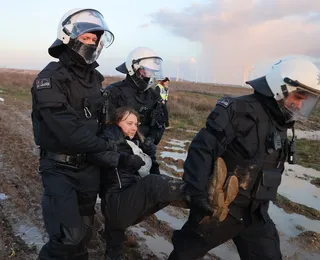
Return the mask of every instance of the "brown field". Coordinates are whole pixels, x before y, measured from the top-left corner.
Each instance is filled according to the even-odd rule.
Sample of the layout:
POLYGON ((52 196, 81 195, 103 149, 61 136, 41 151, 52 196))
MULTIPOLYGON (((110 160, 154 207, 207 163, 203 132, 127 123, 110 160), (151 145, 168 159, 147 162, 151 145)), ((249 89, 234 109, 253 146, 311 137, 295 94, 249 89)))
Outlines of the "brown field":
MULTIPOLYGON (((9 196, 9 200, 0 201, 0 259, 32 260, 36 258, 35 248, 26 245, 19 236, 15 235, 11 224, 23 218, 27 217, 44 233, 41 211, 41 204, 42 186, 40 177, 37 173, 38 157, 32 154, 33 147, 32 130, 30 119, 31 101, 30 89, 33 81, 38 71, 0 69, 0 95, 5 101, 0 104, 0 194, 4 193, 9 196)), ((190 82, 170 82, 169 102, 170 124, 175 128, 165 132, 164 138, 158 146, 159 152, 163 151, 168 139, 175 138, 182 140, 191 140, 195 134, 205 123, 206 118, 215 105, 218 99, 226 95, 235 96, 253 93, 251 89, 239 87, 227 86, 216 84, 198 84, 190 82)), ((303 156, 303 164, 313 166, 319 163, 316 156, 320 151, 320 146, 317 142, 304 141, 297 145, 298 152, 303 156)), ((170 238, 172 229, 154 217, 147 220, 143 225, 149 232, 170 238)), ((101 259, 104 249, 104 243, 98 235, 93 241, 90 248, 91 259, 96 260, 101 259)), ((320 126, 320 104, 308 123, 303 125, 298 124, 297 127, 301 129, 312 129, 319 130, 320 126)), ((125 259, 142 259, 139 251, 134 245, 125 247, 125 259)), ((174 160, 168 157, 161 162, 162 170, 170 170, 164 163, 172 164, 181 169, 183 160, 174 160)), ((119 77, 105 77, 104 86, 121 79, 119 77)), ((96 233, 98 233, 102 219, 98 214, 97 220, 96 233)), ((149 251, 147 259, 159 259, 149 251)), ((171 173, 177 176, 182 175, 171 168, 171 173)), ((284 200, 284 205, 289 203, 284 200)), ((212 259, 218 259, 212 255, 212 259)), ((302 212, 298 210, 293 212, 302 212)))

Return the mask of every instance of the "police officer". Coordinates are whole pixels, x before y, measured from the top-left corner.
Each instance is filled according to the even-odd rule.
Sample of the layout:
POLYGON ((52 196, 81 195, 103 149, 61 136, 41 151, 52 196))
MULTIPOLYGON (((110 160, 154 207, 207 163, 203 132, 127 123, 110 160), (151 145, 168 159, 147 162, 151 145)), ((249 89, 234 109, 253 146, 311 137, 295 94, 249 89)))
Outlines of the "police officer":
POLYGON ((295 163, 295 137, 287 139, 287 129, 293 129, 295 121, 306 120, 318 101, 320 93, 319 69, 311 62, 304 58, 286 58, 273 65, 270 71, 264 76, 248 82, 254 89, 254 94, 235 98, 223 98, 218 101, 215 108, 207 119, 206 126, 195 137, 190 146, 188 156, 185 162, 183 179, 188 183, 187 188, 192 200, 196 202, 204 202, 196 209, 191 209, 189 218, 181 230, 175 230, 172 238, 174 249, 169 258, 171 260, 181 259, 185 260, 201 258, 210 250, 232 238, 236 245, 241 259, 252 259, 277 260, 282 259, 277 229, 268 214, 269 201, 276 200, 278 186, 280 185, 285 162, 295 163), (229 207, 229 214, 225 220, 218 225, 213 222, 199 223, 205 214, 210 215, 210 207, 206 202, 206 182, 213 166, 213 163, 218 156, 222 157, 226 163, 229 175, 237 175, 239 182, 239 192, 236 198, 229 207))
POLYGON ((163 110, 165 118, 165 126, 168 127, 169 127, 169 118, 167 106, 168 100, 168 96, 169 92, 168 85, 170 81, 171 80, 167 77, 166 77, 158 83, 155 88, 155 92, 160 96, 162 100, 163 110))
POLYGON ((99 187, 100 169, 87 163, 85 157, 87 152, 100 152, 115 148, 113 143, 99 138, 96 135, 98 128, 98 109, 103 77, 95 68, 99 65, 96 61, 103 48, 111 45, 114 37, 99 11, 92 9, 78 9, 70 11, 63 16, 59 24, 57 39, 48 49, 51 56, 60 60, 56 62, 51 62, 39 73, 32 86, 32 119, 35 143, 41 148, 40 171, 44 188, 44 193, 42 203, 45 226, 49 236, 49 240, 42 248, 39 254, 39 259, 43 260, 54 259, 88 259, 87 245, 90 238, 91 227, 93 223, 94 207, 99 187))
MULTIPOLYGON (((142 133, 145 138, 145 145, 157 145, 161 139, 165 128, 164 126, 165 120, 161 103, 161 99, 151 87, 155 81, 162 78, 162 58, 158 56, 154 51, 146 47, 138 47, 130 52, 125 62, 116 68, 116 70, 126 75, 125 79, 121 81, 113 83, 105 88, 103 96, 107 96, 108 104, 108 114, 111 115, 115 110, 117 108, 124 106, 130 107, 134 109, 139 113, 140 119, 139 131, 142 133)), ((155 156, 153 156, 153 166, 150 173, 159 174, 159 167, 155 160, 155 156)))

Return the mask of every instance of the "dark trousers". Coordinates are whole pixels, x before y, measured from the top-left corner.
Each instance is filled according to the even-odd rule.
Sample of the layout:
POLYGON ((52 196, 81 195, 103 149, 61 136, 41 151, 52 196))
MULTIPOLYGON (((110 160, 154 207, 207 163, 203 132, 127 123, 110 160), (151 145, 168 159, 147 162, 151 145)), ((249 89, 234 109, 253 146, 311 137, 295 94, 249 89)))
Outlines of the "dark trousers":
POLYGON ((100 169, 89 165, 86 166, 76 172, 59 167, 57 167, 55 162, 41 158, 40 165, 40 175, 41 173, 44 189, 44 193, 42 202, 43 214, 46 229, 49 236, 49 240, 42 248, 39 254, 39 260, 88 260, 87 245, 91 237, 93 223, 94 207, 99 189, 100 169))
POLYGON ((280 248, 279 236, 277 230, 273 222, 269 217, 265 222, 265 219, 257 213, 253 213, 250 217, 252 221, 250 225, 246 225, 229 215, 219 226, 213 223, 203 224, 199 225, 196 217, 191 212, 189 219, 181 230, 174 231, 172 239, 174 249, 168 259, 171 260, 187 260, 202 259, 208 251, 231 239, 234 241, 241 259, 244 260, 278 260, 282 259, 280 248))
POLYGON ((163 111, 165 119, 165 126, 168 127, 169 125, 169 116, 167 104, 167 101, 165 101, 165 104, 163 106, 163 111))
POLYGON ((130 186, 120 190, 111 194, 106 194, 102 199, 102 209, 106 219, 105 223, 106 249, 107 255, 112 258, 120 256, 124 240, 125 229, 128 227, 141 222, 143 218, 151 215, 168 205, 172 201, 184 200, 184 182, 164 175, 156 175, 150 174, 130 186))

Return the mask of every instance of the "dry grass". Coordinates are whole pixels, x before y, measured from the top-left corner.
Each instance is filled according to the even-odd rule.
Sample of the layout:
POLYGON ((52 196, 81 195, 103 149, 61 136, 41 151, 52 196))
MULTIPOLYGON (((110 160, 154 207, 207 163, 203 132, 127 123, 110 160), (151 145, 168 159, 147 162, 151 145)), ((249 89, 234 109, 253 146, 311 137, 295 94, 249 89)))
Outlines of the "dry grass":
POLYGON ((203 125, 208 115, 215 105, 218 97, 200 94, 184 92, 174 92, 170 94, 170 99, 168 103, 169 116, 171 125, 176 128, 193 129, 197 130, 201 126, 203 125))
MULTIPOLYGON (((172 127, 183 129, 199 130, 204 124, 207 117, 214 107, 218 99, 223 96, 238 96, 252 93, 252 89, 215 84, 186 82, 170 82, 170 86, 169 101, 168 105, 170 117, 170 123, 172 127)), ((30 94, 30 88, 34 79, 39 71, 0 69, 0 89, 9 94, 18 98, 22 98, 26 101, 31 101, 30 94)), ((316 129, 320 127, 320 103, 319 103, 316 110, 310 118, 309 122, 306 124, 297 124, 298 128, 307 130, 312 129, 316 129)), ((124 79, 121 77, 105 76, 103 86, 106 86, 112 83, 124 79)))
MULTIPOLYGON (((218 98, 222 97, 224 95, 234 95, 247 94, 252 92, 251 90, 244 88, 223 86, 215 84, 198 84, 190 82, 170 82, 170 92, 169 109, 171 125, 178 128, 198 130, 204 123, 209 113, 213 109, 218 98)), ((38 71, 16 70, 0 69, 0 89, 9 94, 18 97, 23 98, 27 101, 31 101, 30 94, 30 89, 38 71)), ((120 80, 124 78, 116 77, 106 76, 103 83, 103 87, 120 80)))
POLYGON ((204 94, 219 94, 223 93, 226 95, 231 96, 240 95, 244 95, 252 93, 252 89, 250 88, 245 88, 241 86, 231 86, 219 84, 202 83, 186 82, 177 82, 173 81, 171 82, 170 83, 169 88, 171 92, 179 92, 181 91, 186 92, 190 92, 204 94))

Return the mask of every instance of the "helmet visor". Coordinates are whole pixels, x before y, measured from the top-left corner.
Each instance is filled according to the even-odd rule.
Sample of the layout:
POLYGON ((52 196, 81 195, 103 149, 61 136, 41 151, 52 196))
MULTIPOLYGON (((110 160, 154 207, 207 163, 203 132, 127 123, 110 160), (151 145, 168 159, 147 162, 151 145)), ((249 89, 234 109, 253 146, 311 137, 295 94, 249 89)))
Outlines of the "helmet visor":
POLYGON ((307 91, 303 89, 298 89, 292 92, 287 96, 286 96, 281 103, 283 103, 279 106, 282 106, 282 111, 286 111, 291 115, 287 118, 288 123, 290 121, 306 121, 314 109, 318 101, 319 97, 319 96, 313 93, 307 91))
POLYGON ((163 78, 162 69, 162 59, 159 57, 145 57, 147 58, 140 59, 136 61, 133 61, 134 67, 136 71, 139 71, 139 73, 142 77, 147 78, 153 79, 154 80, 158 80, 162 78, 163 78))
POLYGON ((92 32, 104 32, 100 40, 102 47, 107 47, 111 45, 114 39, 114 35, 111 32, 102 15, 98 12, 94 10, 83 10, 78 13, 74 14, 70 17, 66 18, 66 19, 63 23, 64 28, 70 36, 71 39, 75 39, 81 35, 85 33, 92 32))

